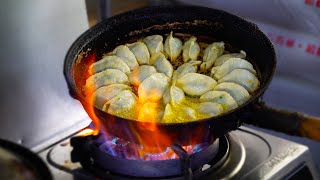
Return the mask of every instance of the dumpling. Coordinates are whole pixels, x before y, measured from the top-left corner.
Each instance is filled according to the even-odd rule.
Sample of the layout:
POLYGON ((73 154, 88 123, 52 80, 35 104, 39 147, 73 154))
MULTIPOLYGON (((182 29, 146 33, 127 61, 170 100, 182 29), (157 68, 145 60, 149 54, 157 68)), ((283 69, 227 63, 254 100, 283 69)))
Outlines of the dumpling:
POLYGON ((149 63, 150 55, 147 46, 142 42, 137 42, 130 44, 126 44, 126 45, 135 56, 140 66, 141 65, 148 65, 149 63))
POLYGON ((105 56, 104 58, 94 63, 89 67, 89 72, 92 74, 96 74, 94 73, 100 72, 107 69, 116 69, 120 70, 125 73, 129 73, 130 71, 130 69, 128 65, 120 58, 116 56, 105 56))
POLYGON ((221 66, 216 66, 212 67, 210 74, 210 77, 214 77, 214 75, 219 68, 221 66))
POLYGON ((256 74, 256 72, 253 67, 251 63, 245 60, 238 58, 231 58, 227 60, 215 71, 214 78, 217 80, 223 77, 229 73, 236 69, 244 69, 249 71, 253 74, 256 74))
POLYGON ((131 84, 135 86, 139 86, 143 81, 144 80, 152 74, 157 73, 157 71, 154 66, 144 65, 143 65, 135 68, 132 72, 128 74, 128 76, 130 83, 131 84))
POLYGON ((234 70, 225 76, 218 80, 219 83, 224 82, 233 82, 238 84, 242 86, 250 93, 254 92, 259 86, 259 81, 256 76, 247 70, 243 69, 236 69, 234 70))
POLYGON ((203 57, 203 62, 200 67, 200 69, 203 73, 204 72, 209 69, 214 65, 214 63, 219 56, 223 54, 224 50, 224 42, 215 42, 211 44, 205 49, 203 57))
POLYGON ((221 83, 217 85, 214 89, 216 91, 225 91, 229 93, 237 103, 239 106, 246 102, 249 98, 250 100, 250 95, 247 90, 243 87, 235 83, 229 82, 224 82, 226 83, 221 83))
POLYGON ((164 114, 162 120, 163 123, 171 123, 175 121, 176 117, 176 115, 170 104, 167 104, 165 107, 164 114))
POLYGON ((182 89, 176 86, 174 81, 174 83, 170 86, 172 87, 166 89, 163 95, 163 103, 166 104, 170 103, 175 106, 175 105, 179 105, 181 103, 185 100, 185 95, 182 89))
POLYGON ((137 102, 137 98, 135 94, 129 90, 122 90, 118 95, 107 102, 104 105, 102 110, 111 114, 114 115, 121 117, 125 117, 128 113, 126 112, 131 111, 135 109, 137 102))
POLYGON ((165 57, 161 52, 158 52, 153 55, 150 60, 151 65, 155 65, 154 66, 158 72, 162 73, 166 75, 170 78, 172 77, 173 73, 173 68, 171 64, 165 57))
POLYGON ((170 103, 170 97, 171 99, 170 94, 170 87, 169 87, 165 89, 164 92, 162 100, 163 100, 163 104, 165 105, 169 103, 170 103))
POLYGON ((214 66, 218 66, 222 65, 225 61, 231 58, 239 58, 244 59, 246 57, 246 53, 242 50, 241 49, 240 53, 236 53, 224 54, 217 58, 215 62, 214 61, 214 66))
POLYGON ((186 63, 185 63, 177 68, 173 73, 173 75, 172 79, 175 80, 176 80, 188 73, 196 73, 198 69, 198 65, 201 64, 201 61, 190 61, 186 63))
POLYGON ((146 45, 148 49, 151 56, 156 53, 161 52, 163 52, 163 37, 160 35, 151 35, 153 36, 148 36, 143 39, 143 41, 146 45))
POLYGON ((171 87, 166 89, 163 96, 163 103, 166 104, 171 103, 173 106, 178 105, 184 101, 185 99, 185 95, 182 89, 176 86, 175 85, 175 81, 171 86, 171 87))
POLYGON ((163 111, 160 106, 159 103, 150 102, 146 102, 148 103, 142 104, 144 105, 140 108, 138 116, 138 121, 147 122, 160 122, 162 119, 163 115, 163 111))
POLYGON ((175 87, 175 83, 173 83, 170 88, 167 88, 164 93, 163 98, 163 102, 165 105, 170 103, 172 107, 180 107, 181 103, 185 100, 185 95, 183 91, 183 90, 176 86, 175 87))
POLYGON ((151 57, 149 61, 150 65, 154 65, 155 64, 157 60, 161 59, 162 60, 163 59, 168 61, 169 62, 168 63, 172 64, 167 60, 167 59, 165 55, 161 52, 156 52, 158 53, 154 53, 151 57))
POLYGON ((132 70, 138 66, 139 66, 139 65, 134 54, 132 53, 128 47, 124 45, 121 45, 117 47, 111 52, 111 55, 115 55, 119 57, 129 66, 130 70, 132 70))
POLYGON ((188 73, 183 76, 176 81, 177 86, 181 88, 187 95, 194 96, 200 96, 209 91, 213 89, 217 84, 217 82, 212 78, 208 76, 202 74, 194 73, 188 73))
POLYGON ((185 43, 183 46, 183 51, 182 55, 184 63, 185 62, 187 62, 191 60, 197 60, 198 57, 200 52, 200 47, 198 43, 197 42, 197 38, 195 37, 190 37, 185 43))
POLYGON ((115 69, 108 69, 101 72, 95 74, 91 76, 86 80, 85 89, 86 93, 92 93, 97 89, 103 86, 106 86, 112 84, 124 84, 128 85, 129 83, 129 81, 127 75, 123 72, 119 70, 115 69))
POLYGON ((217 116, 223 113, 223 108, 220 104, 212 102, 203 102, 201 103, 200 103, 196 109, 198 113, 199 113, 202 118, 208 118, 212 117, 217 116))
POLYGON ((182 89, 181 89, 175 85, 175 84, 174 82, 170 88, 170 101, 172 105, 175 105, 180 103, 184 101, 185 99, 185 95, 182 89))
POLYGON ((173 62, 177 59, 180 54, 182 50, 182 45, 183 47, 182 41, 178 38, 173 37, 173 32, 171 31, 170 35, 166 38, 164 46, 165 53, 169 56, 170 61, 173 62))
POLYGON ((110 85, 98 88, 93 94, 93 100, 94 104, 97 108, 102 109, 103 105, 108 101, 117 96, 121 91, 126 90, 131 90, 131 87, 123 84, 112 84, 110 85))
POLYGON ((200 101, 205 102, 214 102, 222 105, 224 112, 226 112, 233 109, 237 108, 238 106, 237 102, 236 102, 230 94, 224 91, 209 91, 200 97, 200 101))
POLYGON ((179 112, 182 113, 181 115, 179 114, 178 118, 180 122, 191 121, 192 121, 197 119, 196 112, 195 110, 189 107, 184 107, 180 108, 179 112))
POLYGON ((142 82, 139 87, 138 90, 139 101, 143 103, 147 101, 152 101, 156 102, 160 100, 162 97, 166 88, 168 88, 170 80, 167 76, 162 73, 155 73, 151 75, 142 82))

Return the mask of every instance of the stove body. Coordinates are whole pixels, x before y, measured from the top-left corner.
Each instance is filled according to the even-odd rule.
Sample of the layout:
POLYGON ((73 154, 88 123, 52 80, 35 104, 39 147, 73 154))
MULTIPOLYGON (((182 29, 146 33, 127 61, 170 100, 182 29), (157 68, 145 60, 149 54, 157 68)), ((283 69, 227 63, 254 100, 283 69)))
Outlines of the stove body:
MULTIPOLYGON (((230 142, 230 146, 228 158, 221 167, 211 172, 208 172, 201 176, 193 176, 193 179, 223 179, 221 178, 231 179, 298 179, 302 177, 306 179, 320 179, 319 171, 314 164, 309 150, 306 146, 289 141, 244 126, 237 130, 232 132, 227 136, 230 142)), ((71 162, 70 156, 72 149, 70 142, 70 136, 62 141, 51 147, 38 153, 47 163, 55 179, 96 179, 96 175, 82 168, 81 164, 71 162)), ((130 179, 128 176, 116 175, 105 171, 107 178, 122 179, 130 179)), ((170 179, 183 179, 186 177, 180 176, 167 178, 170 179)), ((203 166, 202 170, 206 171, 208 165, 207 164, 203 166)))

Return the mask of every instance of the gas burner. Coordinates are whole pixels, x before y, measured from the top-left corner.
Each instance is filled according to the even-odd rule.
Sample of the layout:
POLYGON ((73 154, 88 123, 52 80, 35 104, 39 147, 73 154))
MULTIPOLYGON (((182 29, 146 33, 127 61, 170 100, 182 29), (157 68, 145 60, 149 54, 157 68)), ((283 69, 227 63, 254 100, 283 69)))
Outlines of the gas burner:
POLYGON ((229 144, 226 137, 221 138, 203 150, 189 155, 180 145, 174 145, 166 149, 172 149, 178 156, 179 158, 162 160, 146 160, 119 158, 103 151, 98 147, 101 146, 100 142, 96 143, 96 137, 88 136, 86 137, 76 137, 71 139, 71 145, 75 148, 72 152, 72 161, 80 162, 84 168, 85 168, 104 178, 110 178, 110 175, 123 177, 124 176, 129 176, 137 178, 158 178, 182 176, 192 176, 199 173, 203 167, 204 164, 214 167, 215 163, 222 160, 228 155, 229 149, 229 144), (93 158, 93 162, 89 160, 93 158), (219 154, 219 156, 215 155, 219 154))
MULTIPOLYGON (((240 169, 244 162, 245 156, 245 151, 242 143, 236 136, 231 133, 228 135, 220 138, 207 147, 197 152, 190 155, 180 146, 174 145, 170 147, 178 155, 176 159, 156 160, 146 160, 128 159, 121 157, 115 156, 115 154, 110 153, 109 149, 105 150, 103 144, 110 142, 101 141, 101 137, 93 136, 80 136, 71 138, 70 145, 60 146, 53 148, 49 154, 49 162, 60 169, 65 169, 65 166, 61 168, 61 164, 57 163, 56 156, 57 152, 64 151, 61 149, 73 147, 71 154, 71 161, 80 163, 82 168, 88 171, 93 175, 105 179, 157 179, 201 179, 207 177, 219 177, 223 178, 225 175, 219 171, 222 167, 231 162, 227 170, 230 175, 236 174, 240 169), (231 147, 233 150, 229 151, 231 147)), ((121 141, 122 148, 129 143, 121 141)))
MULTIPOLYGON (((125 159, 109 152, 101 146, 103 141, 97 141, 98 137, 89 136, 85 138, 76 138, 68 139, 60 143, 55 146, 40 153, 41 157, 45 158, 56 180, 57 179, 122 179, 126 180, 133 179, 167 179, 171 180, 186 179, 253 179, 286 179, 303 177, 306 179, 320 179, 318 171, 313 163, 310 153, 307 147, 257 131, 247 127, 241 129, 230 133, 227 136, 219 138, 215 143, 193 154, 199 153, 206 157, 199 165, 192 165, 192 162, 201 161, 196 158, 190 158, 185 150, 178 146, 172 146, 179 158, 163 160, 149 160, 125 159), (155 174, 151 174, 150 165, 148 162, 159 162, 158 167, 154 170, 155 174), (166 168, 172 175, 164 175, 162 171, 166 168), (129 164, 120 168, 118 163, 123 163, 122 161, 129 164), (174 161, 176 166, 165 167, 174 161), (138 163, 133 167, 128 161, 138 163), (202 152, 211 148, 208 154, 202 152), (77 159, 77 163, 71 162, 77 159), (171 162, 169 163, 159 163, 161 162, 171 162), (138 172, 133 172, 132 168, 138 172), (72 160, 70 156, 72 151, 72 160), (82 146, 82 148, 75 147, 82 146)), ((117 143, 124 145, 128 144, 124 141, 120 141, 117 143)), ((199 156, 200 160, 203 157, 199 156)))
MULTIPOLYGON (((202 172, 208 171, 215 167, 216 162, 225 161, 229 153, 229 140, 225 137, 220 138, 210 145, 200 150, 198 149, 200 145, 196 145, 192 148, 184 148, 176 144, 166 148, 162 152, 156 153, 145 153, 144 158, 147 154, 148 160, 144 160, 133 158, 132 154, 136 155, 137 151, 132 153, 132 145, 128 142, 117 139, 115 140, 121 141, 117 146, 114 140, 110 141, 101 140, 101 137, 89 136, 84 137, 75 137, 71 139, 71 145, 75 148, 72 152, 72 161, 76 162, 80 162, 83 167, 105 178, 109 178, 110 174, 120 176, 129 176, 137 178, 158 178, 182 176, 194 176, 202 172), (170 155, 165 159, 161 159, 162 157, 166 157, 166 154, 170 154, 171 150, 177 156, 170 155), (204 170, 203 165, 209 166, 208 170, 204 170), (128 156, 129 151, 131 155, 128 156), (151 155, 153 158, 149 159, 151 155), (158 159, 154 160, 156 156, 158 159), (188 149, 189 153, 185 150, 188 149), (197 152, 192 152, 196 150, 197 152)), ((136 148, 144 148, 142 147, 133 147, 136 148)))

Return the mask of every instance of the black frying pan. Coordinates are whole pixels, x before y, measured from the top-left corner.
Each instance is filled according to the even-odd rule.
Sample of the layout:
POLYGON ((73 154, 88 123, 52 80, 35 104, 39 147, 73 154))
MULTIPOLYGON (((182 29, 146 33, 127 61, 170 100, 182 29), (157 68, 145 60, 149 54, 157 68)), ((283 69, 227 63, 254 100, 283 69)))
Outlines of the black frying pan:
POLYGON ((220 10, 201 7, 189 6, 180 6, 176 7, 152 7, 128 12, 105 20, 98 24, 81 35, 73 44, 69 50, 65 59, 64 70, 64 74, 66 79, 72 96, 80 101, 92 119, 96 115, 107 132, 125 139, 138 142, 151 140, 156 141, 157 145, 170 145, 173 143, 186 144, 210 141, 230 131, 238 128, 242 122, 251 119, 252 112, 261 112, 255 107, 259 106, 259 99, 268 86, 274 73, 276 65, 276 57, 273 45, 267 37, 256 25, 241 18, 220 10), (100 59, 103 53, 109 52, 119 45, 125 43, 134 41, 138 38, 156 34, 167 35, 172 31, 176 34, 182 36, 187 36, 194 35, 201 41, 213 42, 214 41, 223 41, 228 44, 227 48, 231 51, 239 52, 240 49, 246 52, 251 62, 259 72, 260 87, 247 102, 236 109, 222 115, 215 117, 191 122, 171 124, 157 124, 157 132, 161 132, 161 136, 166 138, 159 138, 159 134, 149 129, 150 123, 141 122, 121 118, 113 116, 94 107, 94 113, 87 107, 93 107, 86 100, 81 89, 85 83, 86 78, 88 78, 87 70, 90 62, 95 61, 100 59))
POLYGON ((47 166, 36 154, 21 146, 6 140, 0 139, 0 152, 2 153, 0 156, 0 179, 6 179, 10 178, 17 177, 24 179, 43 180, 52 180, 52 176, 47 166), (4 160, 11 156, 10 161, 4 160))

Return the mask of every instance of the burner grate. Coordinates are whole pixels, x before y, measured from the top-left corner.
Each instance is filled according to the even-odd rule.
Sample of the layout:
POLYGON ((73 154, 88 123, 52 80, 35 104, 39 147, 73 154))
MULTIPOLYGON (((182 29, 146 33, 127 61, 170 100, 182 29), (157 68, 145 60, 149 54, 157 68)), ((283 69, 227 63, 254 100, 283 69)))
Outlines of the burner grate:
POLYGON ((73 162, 80 162, 83 167, 99 177, 108 179, 131 178, 148 179, 148 178, 187 179, 191 179, 195 177, 199 177, 205 175, 222 166, 228 157, 229 149, 229 141, 225 136, 218 139, 212 144, 206 148, 196 153, 190 155, 188 152, 179 145, 175 144, 170 147, 177 154, 179 158, 175 159, 159 160, 141 160, 125 159, 113 156, 103 151, 98 147, 102 145, 96 141, 100 137, 91 136, 87 136, 85 137, 75 137, 71 139, 71 144, 74 148, 71 154, 73 162))

